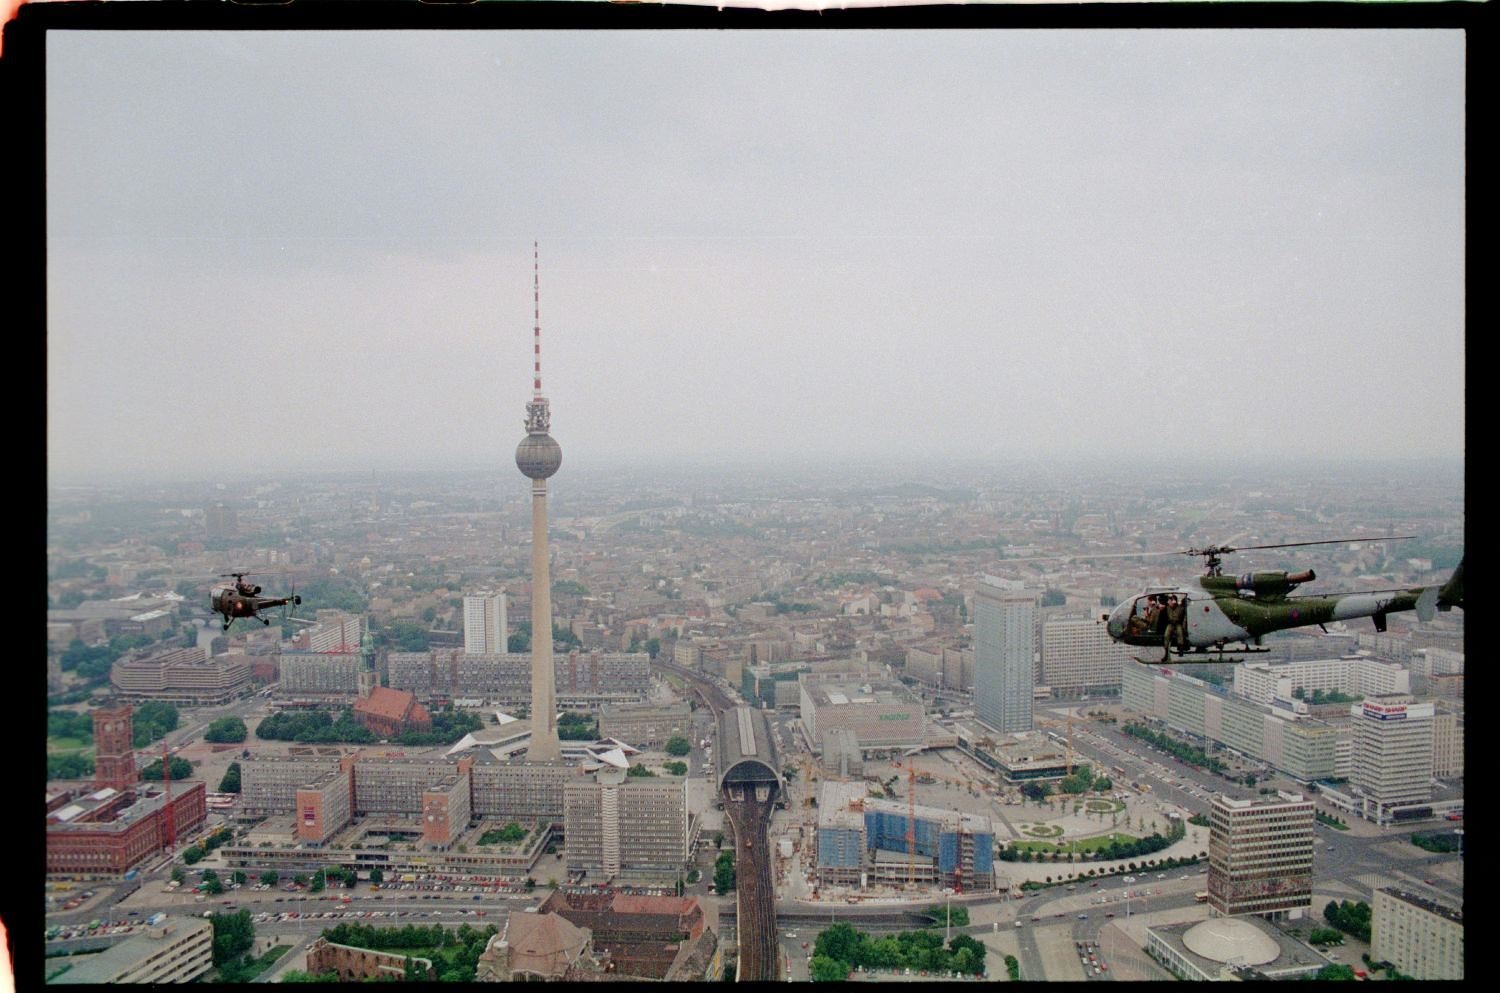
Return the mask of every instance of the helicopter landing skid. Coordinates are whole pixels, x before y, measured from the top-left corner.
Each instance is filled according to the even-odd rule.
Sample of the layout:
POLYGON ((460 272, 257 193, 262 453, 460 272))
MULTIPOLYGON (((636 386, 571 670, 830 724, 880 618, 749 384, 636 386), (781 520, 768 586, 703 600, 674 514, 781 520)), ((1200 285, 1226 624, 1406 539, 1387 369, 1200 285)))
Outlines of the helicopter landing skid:
POLYGON ((1263 647, 1247 647, 1231 649, 1233 655, 1226 655, 1223 649, 1196 648, 1189 651, 1173 651, 1169 657, 1153 659, 1133 657, 1135 661, 1143 665, 1156 666, 1190 663, 1201 664, 1236 664, 1247 660, 1238 656, 1269 653, 1271 649, 1263 647))
POLYGON ((1132 657, 1134 661, 1140 664, 1153 667, 1174 666, 1184 664, 1235 664, 1246 660, 1240 658, 1217 655, 1210 657, 1191 657, 1175 654, 1169 658, 1150 658, 1132 657))

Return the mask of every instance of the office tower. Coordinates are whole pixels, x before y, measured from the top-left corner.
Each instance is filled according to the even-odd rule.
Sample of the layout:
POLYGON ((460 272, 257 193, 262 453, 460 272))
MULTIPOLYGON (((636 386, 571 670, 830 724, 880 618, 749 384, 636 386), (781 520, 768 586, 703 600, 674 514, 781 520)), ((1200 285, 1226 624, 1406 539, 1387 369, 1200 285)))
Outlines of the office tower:
POLYGON ((1209 815, 1210 825, 1208 891, 1212 913, 1221 916, 1248 915, 1301 918, 1312 901, 1312 864, 1315 819, 1313 802, 1299 794, 1278 791, 1272 800, 1241 800, 1219 795, 1214 798, 1209 815))
POLYGON ((507 649, 507 603, 505 593, 482 592, 464 596, 463 616, 464 632, 464 650, 466 654, 505 653, 507 649))
POLYGON ((1425 803, 1431 799, 1432 790, 1434 734, 1433 729, 1434 707, 1433 703, 1415 703, 1406 694, 1373 696, 1350 706, 1353 741, 1351 782, 1361 795, 1364 816, 1379 823, 1385 823, 1395 818, 1395 808, 1425 803))
POLYGON ((1012 733, 1032 730, 1032 707, 1034 676, 1036 598, 1017 583, 986 576, 976 587, 974 599, 974 697, 976 717, 997 732, 1012 733))
POLYGON ((557 472, 561 463, 561 446, 549 435, 550 413, 548 402, 542 393, 540 365, 539 264, 534 244, 534 298, 535 306, 533 399, 526 404, 526 437, 517 445, 516 460, 519 470, 532 481, 532 634, 531 641, 532 675, 530 717, 533 731, 527 761, 556 761, 561 757, 556 718, 550 595, 550 569, 547 540, 546 480, 557 472))

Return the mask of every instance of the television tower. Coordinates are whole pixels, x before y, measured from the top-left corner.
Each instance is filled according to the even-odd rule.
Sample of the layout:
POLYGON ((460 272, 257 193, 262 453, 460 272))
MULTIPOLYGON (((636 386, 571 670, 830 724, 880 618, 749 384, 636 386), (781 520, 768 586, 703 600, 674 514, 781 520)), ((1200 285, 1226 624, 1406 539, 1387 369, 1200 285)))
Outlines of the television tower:
POLYGON ((518 444, 515 460, 521 473, 532 480, 532 534, 531 695, 530 718, 532 730, 527 756, 527 762, 556 761, 561 758, 557 726, 550 598, 550 572, 547 537, 546 480, 557 472, 561 463, 561 448, 549 434, 550 412, 547 399, 543 396, 540 367, 539 254, 534 242, 534 370, 533 397, 526 405, 525 429, 528 435, 518 444))

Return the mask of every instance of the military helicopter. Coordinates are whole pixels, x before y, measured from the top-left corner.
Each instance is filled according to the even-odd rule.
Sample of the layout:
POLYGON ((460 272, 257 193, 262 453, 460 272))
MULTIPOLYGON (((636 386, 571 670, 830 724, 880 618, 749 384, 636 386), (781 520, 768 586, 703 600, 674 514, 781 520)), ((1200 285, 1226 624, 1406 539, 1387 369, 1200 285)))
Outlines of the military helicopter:
POLYGON ((1239 645, 1232 651, 1254 653, 1271 651, 1261 646, 1261 637, 1270 632, 1362 617, 1372 617, 1377 631, 1385 632, 1389 613, 1414 610, 1421 621, 1430 621, 1435 612, 1464 607, 1462 559, 1446 585, 1319 595, 1290 595, 1299 586, 1317 578, 1312 569, 1299 572, 1270 571, 1231 576, 1222 575, 1222 556, 1238 551, 1399 539, 1387 538, 1360 538, 1235 547, 1227 544, 1160 553, 1124 553, 1129 556, 1181 554, 1205 558, 1205 573, 1191 586, 1150 588, 1122 602, 1101 618, 1111 639, 1130 646, 1162 648, 1162 662, 1170 661, 1173 650, 1180 657, 1217 651, 1219 657, 1194 661, 1239 661, 1223 657, 1226 645, 1239 645), (1174 609, 1181 622, 1168 628, 1174 609))
POLYGON ((250 574, 242 572, 233 572, 219 576, 224 579, 232 578, 235 582, 214 587, 211 593, 211 608, 223 617, 222 630, 227 631, 235 619, 252 618, 261 620, 263 625, 270 626, 270 619, 260 616, 260 611, 267 608, 301 605, 302 598, 294 592, 286 597, 261 597, 262 586, 244 581, 250 574))

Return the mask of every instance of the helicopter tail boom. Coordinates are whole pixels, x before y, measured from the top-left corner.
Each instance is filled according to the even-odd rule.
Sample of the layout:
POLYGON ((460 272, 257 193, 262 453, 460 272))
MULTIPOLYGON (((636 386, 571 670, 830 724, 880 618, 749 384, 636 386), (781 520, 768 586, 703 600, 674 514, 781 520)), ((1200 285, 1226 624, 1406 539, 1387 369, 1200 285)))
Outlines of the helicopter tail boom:
POLYGON ((1461 559, 1449 581, 1439 590, 1436 606, 1439 611, 1450 611, 1454 605, 1462 609, 1464 605, 1463 574, 1463 560, 1461 559))

